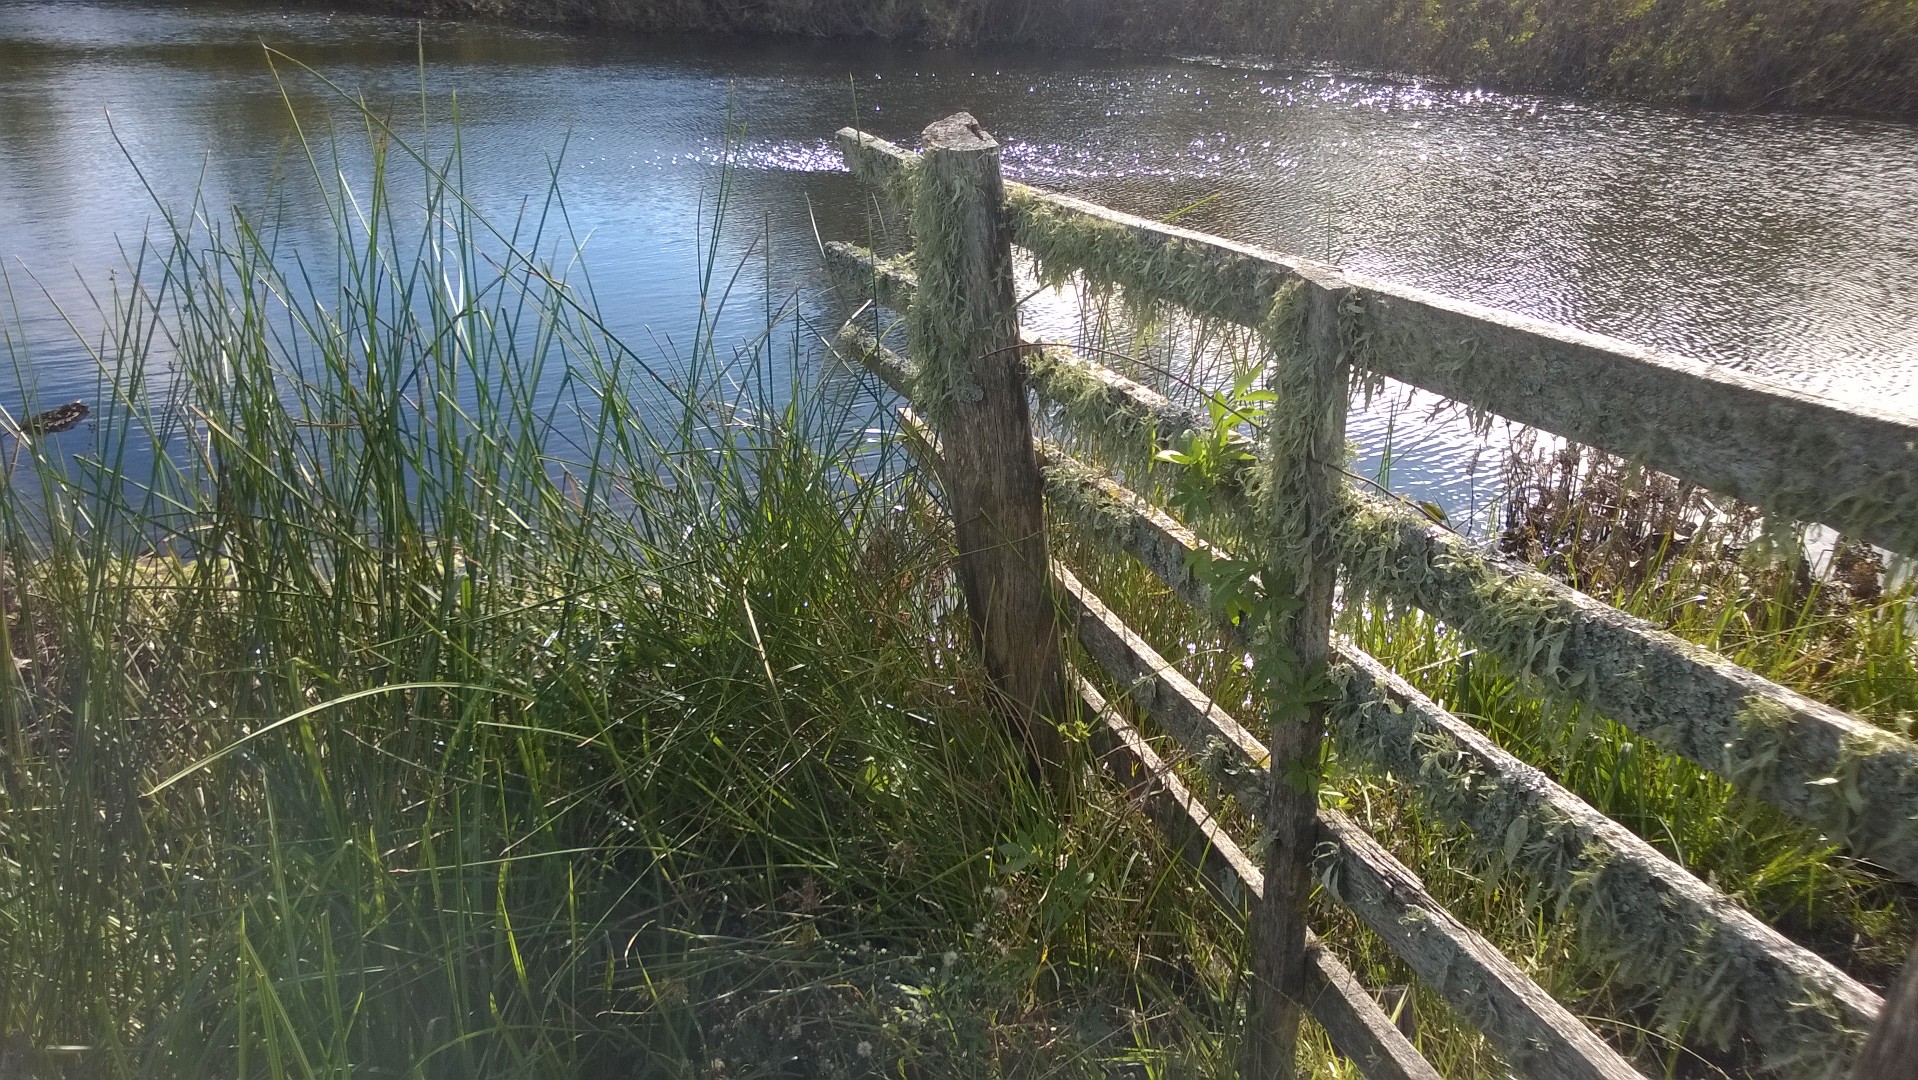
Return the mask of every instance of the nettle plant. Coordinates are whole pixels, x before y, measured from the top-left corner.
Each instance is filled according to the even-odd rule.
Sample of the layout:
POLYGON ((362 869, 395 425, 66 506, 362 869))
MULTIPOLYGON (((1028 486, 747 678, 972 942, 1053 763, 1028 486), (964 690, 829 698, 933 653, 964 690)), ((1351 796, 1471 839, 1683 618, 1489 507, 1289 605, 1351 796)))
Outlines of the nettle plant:
MULTIPOLYGON (((1205 587, 1213 616, 1239 629, 1247 640, 1248 669, 1273 722, 1305 722, 1313 705, 1334 701, 1340 689, 1327 662, 1306 663, 1292 644, 1292 624, 1304 611, 1305 564, 1312 557, 1310 541, 1299 527, 1268 527, 1280 518, 1261 511, 1292 486, 1276 475, 1280 466, 1256 453, 1256 438, 1292 420, 1281 394, 1268 387, 1269 358, 1237 366, 1229 389, 1206 391, 1204 398, 1210 424, 1203 430, 1189 431, 1177 446, 1159 449, 1153 460, 1177 467, 1167 492, 1167 501, 1187 522, 1209 524, 1223 543, 1199 546, 1187 555, 1187 570, 1205 587)), ((1284 762, 1282 779, 1301 791, 1313 789, 1320 780, 1316 762, 1284 762)), ((1286 516, 1295 522, 1301 515, 1295 510, 1286 516)))

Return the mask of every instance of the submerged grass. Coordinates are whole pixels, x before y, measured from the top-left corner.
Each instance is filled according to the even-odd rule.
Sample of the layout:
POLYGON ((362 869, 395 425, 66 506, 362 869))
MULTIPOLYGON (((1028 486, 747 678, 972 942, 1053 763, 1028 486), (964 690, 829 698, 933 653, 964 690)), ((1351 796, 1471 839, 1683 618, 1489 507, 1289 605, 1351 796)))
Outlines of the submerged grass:
MULTIPOLYGON (((1223 1074, 1238 960, 1184 905, 1155 902, 1194 887, 1114 796, 1093 792, 1067 815, 1030 786, 953 621, 945 530, 921 481, 872 424, 870 394, 773 378, 805 327, 788 312, 738 350, 720 342, 719 247, 708 252, 706 320, 690 353, 648 362, 604 329, 585 278, 558 271, 577 254, 559 192, 506 224, 482 216, 460 190, 458 141, 436 153, 347 100, 369 138, 364 164, 342 169, 336 144, 301 143, 313 186, 297 231, 251 215, 178 214, 99 309, 97 425, 62 435, 14 436, 0 507, 5 546, 0 721, 0 1075, 57 1077, 1107 1075, 1223 1074), (285 246, 315 216, 331 229, 331 250, 285 246)), ((24 386, 31 358, 7 339, 24 386)))

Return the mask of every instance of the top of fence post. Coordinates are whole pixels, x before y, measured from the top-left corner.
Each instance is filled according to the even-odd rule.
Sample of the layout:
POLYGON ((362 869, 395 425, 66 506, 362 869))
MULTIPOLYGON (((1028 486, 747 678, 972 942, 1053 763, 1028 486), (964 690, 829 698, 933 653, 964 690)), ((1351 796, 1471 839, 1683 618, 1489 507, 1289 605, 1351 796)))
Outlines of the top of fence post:
POLYGON ((1025 377, 1020 351, 1012 257, 997 142, 966 112, 928 125, 911 209, 919 290, 908 317, 909 348, 916 363, 916 393, 942 442, 945 486, 955 526, 960 583, 988 671, 1014 706, 1013 726, 1041 770, 1051 773, 1064 763, 1064 743, 1053 723, 1066 699, 1044 524, 1043 481, 1033 447, 1025 377))

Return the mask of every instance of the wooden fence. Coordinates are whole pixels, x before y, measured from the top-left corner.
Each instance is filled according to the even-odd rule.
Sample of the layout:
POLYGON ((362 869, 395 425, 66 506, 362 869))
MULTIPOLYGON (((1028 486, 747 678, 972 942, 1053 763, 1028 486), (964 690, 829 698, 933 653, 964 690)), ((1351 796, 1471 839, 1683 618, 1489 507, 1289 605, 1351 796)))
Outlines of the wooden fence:
POLYGON ((1158 223, 1000 180, 997 143, 967 114, 928 126, 922 155, 848 128, 837 135, 850 170, 911 219, 912 255, 889 260, 843 242, 827 245, 831 269, 848 285, 907 318, 905 357, 850 321, 839 336, 851 353, 912 403, 901 415, 940 477, 955 522, 961 582, 988 668, 1015 704, 1011 716, 1040 770, 1057 768, 1062 750, 1046 719, 1074 693, 1095 716, 1103 766, 1207 872, 1255 897, 1245 1075, 1290 1076, 1302 1011, 1370 1078, 1438 1075, 1303 921, 1314 880, 1365 924, 1527 1077, 1637 1077, 1634 1066, 1428 893, 1418 878, 1346 815, 1317 806, 1321 735, 1405 781, 1428 809, 1514 860, 1573 912, 1588 939, 1616 954, 1618 979, 1659 992, 1672 1027, 1747 1043, 1778 1076, 1918 1075, 1895 1040, 1911 1038, 1918 962, 1886 1017, 1880 996, 1781 934, 1331 632, 1336 587, 1423 610, 1559 699, 1578 701, 1813 826, 1859 855, 1918 883, 1918 745, 1779 686, 1532 570, 1482 554, 1414 509, 1348 484, 1339 469, 1352 380, 1381 375, 1632 460, 1795 521, 1817 522, 1904 554, 1918 555, 1918 420, 1833 403, 1701 364, 1158 223), (1211 477, 1213 499, 1253 541, 1263 602, 1220 630, 1274 663, 1264 687, 1264 738, 1203 693, 1045 551, 1044 514, 1082 523, 1082 533, 1134 558, 1200 611, 1216 611, 1202 566, 1224 555, 1110 472, 1032 437, 1029 392, 1097 446, 1170 447, 1212 430, 1212 421, 1078 354, 1021 337, 1013 288, 1013 243, 1053 276, 1070 272, 1141 299, 1252 328, 1267 353, 1271 402, 1264 444, 1222 433, 1232 466, 1211 477), (1061 660, 1060 618, 1148 720, 1260 820, 1267 849, 1256 859, 1231 837, 1139 727, 1061 660))

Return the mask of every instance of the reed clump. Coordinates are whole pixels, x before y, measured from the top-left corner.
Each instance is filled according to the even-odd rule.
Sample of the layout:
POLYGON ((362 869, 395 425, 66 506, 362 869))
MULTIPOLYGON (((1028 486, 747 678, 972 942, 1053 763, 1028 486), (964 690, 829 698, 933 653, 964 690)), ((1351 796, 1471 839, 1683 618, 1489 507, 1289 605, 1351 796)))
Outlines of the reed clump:
POLYGON ((1835 535, 1809 552, 1801 531, 1767 519, 1760 510, 1609 455, 1570 445, 1542 448, 1534 438, 1520 438, 1507 455, 1497 544, 1501 551, 1776 681, 1899 733, 1909 734, 1918 715, 1918 638, 1914 638, 1911 575, 1893 573, 1885 554, 1866 544, 1835 535))
MULTIPOLYGON (((95 312, 72 313, 102 369, 90 427, 13 426, 0 502, 0 648, 0 1075, 41 1077, 628 1076, 1107 1075, 1222 1075, 1236 963, 1183 908, 1137 902, 1190 885, 1115 796, 1093 795, 1068 815, 1029 784, 955 619, 945 526, 861 388, 790 379, 799 325, 782 317, 736 349, 718 336, 725 290, 710 285, 697 343, 684 355, 643 357, 606 330, 591 299, 557 193, 512 222, 489 221, 460 191, 458 150, 436 152, 354 100, 338 100, 369 146, 294 146, 313 166, 272 215, 172 214, 95 312)), ((28 360, 11 334, 6 345, 24 387, 28 360)), ((711 218, 723 220, 727 179, 717 176, 711 218)), ((716 243, 698 272, 720 282, 716 243)))

